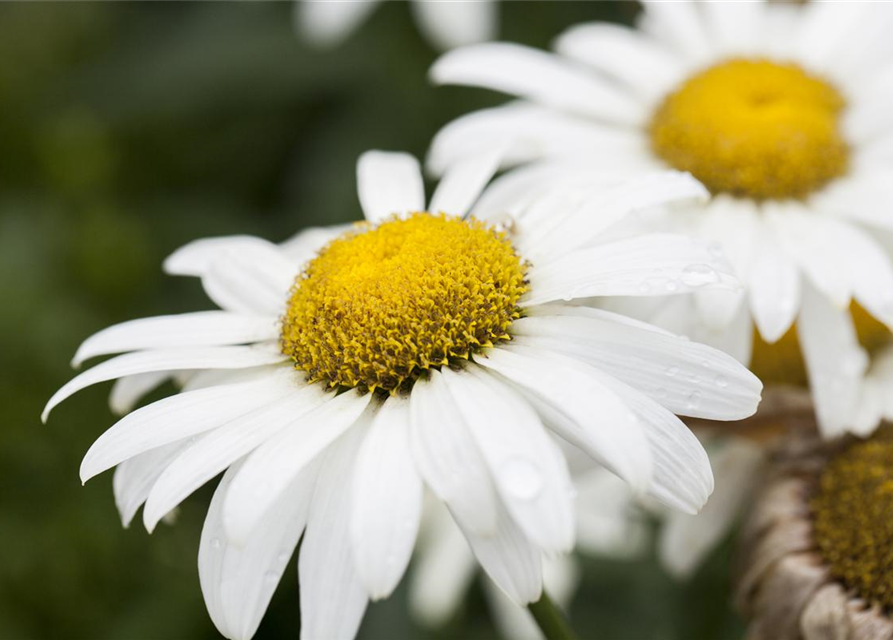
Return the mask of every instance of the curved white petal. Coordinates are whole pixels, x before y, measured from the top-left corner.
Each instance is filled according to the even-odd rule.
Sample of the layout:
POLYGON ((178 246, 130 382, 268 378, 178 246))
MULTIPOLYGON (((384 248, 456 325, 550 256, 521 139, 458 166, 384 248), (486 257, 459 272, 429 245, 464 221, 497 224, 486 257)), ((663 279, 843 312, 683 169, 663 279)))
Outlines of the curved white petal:
POLYGON ((576 508, 578 521, 577 532, 577 549, 586 554, 605 556, 612 558, 630 558, 639 556, 648 549, 650 527, 643 513, 637 510, 634 494, 623 480, 601 467, 595 467, 581 474, 575 474, 575 485, 577 489, 576 508))
POLYGON ((414 458, 421 474, 434 493, 445 502, 470 531, 482 535, 492 534, 496 527, 496 504, 498 500, 489 477, 489 472, 478 446, 461 416, 455 409, 455 403, 439 371, 430 369, 427 380, 418 380, 410 394, 411 442, 414 458))
POLYGON ((661 0, 645 0, 643 4, 644 12, 641 27, 662 40, 668 45, 694 62, 700 63, 712 56, 713 52, 700 10, 699 2, 690 1, 672 2, 668 3, 661 0))
POLYGON ((771 344, 781 338, 792 326, 800 307, 800 289, 801 277, 798 269, 786 252, 782 250, 773 233, 762 224, 758 224, 748 278, 749 299, 754 321, 763 339, 771 344))
POLYGON ((736 420, 748 417, 756 411, 762 388, 761 382, 734 358, 720 351, 612 313, 596 309, 551 305, 532 311, 532 316, 515 321, 512 326, 512 334, 529 343, 577 358, 613 376, 633 388, 647 395, 676 414, 718 420, 736 420))
POLYGON ((214 494, 203 526, 198 558, 199 575, 203 596, 212 621, 223 636, 233 640, 250 640, 254 635, 304 528, 317 470, 315 465, 300 475, 267 516, 255 535, 243 546, 234 545, 226 537, 222 519, 222 507, 226 493, 239 468, 239 462, 225 473, 214 494))
POLYGON ((304 229, 278 245, 282 253, 298 267, 296 272, 301 270, 304 264, 316 256, 319 250, 331 241, 352 228, 354 224, 341 224, 323 227, 312 227, 304 229))
POLYGON ((604 165, 616 169, 618 161, 633 165, 649 158, 650 154, 646 139, 638 130, 614 127, 582 117, 557 111, 546 106, 515 100, 503 106, 475 111, 455 119, 442 128, 434 137, 427 158, 427 166, 434 173, 440 175, 455 162, 471 154, 486 153, 495 147, 505 147, 501 161, 503 168, 550 156, 559 157, 583 152, 607 158, 604 165))
POLYGON ((439 49, 446 50, 456 47, 491 40, 495 37, 498 24, 498 8, 495 0, 472 0, 464 2, 433 2, 422 0, 411 3, 419 27, 426 39, 439 49))
POLYGON ((215 429, 190 446, 173 461, 155 483, 148 497, 144 511, 144 523, 150 534, 161 519, 194 491, 233 463, 252 451, 278 432, 299 420, 307 413, 322 404, 328 397, 321 385, 306 385, 271 403, 233 420, 215 429))
POLYGON ((173 372, 167 371, 157 371, 123 377, 116 380, 113 385, 109 397, 109 406, 113 413, 120 416, 130 412, 144 396, 159 386, 172 376, 173 372))
POLYGON ((489 43, 469 46, 442 55, 430 69, 429 76, 436 84, 458 84, 488 88, 519 96, 558 109, 604 119, 610 122, 635 126, 641 124, 647 116, 645 108, 634 99, 604 80, 577 68, 558 57, 529 47, 506 43, 489 43))
POLYGON ((703 288, 727 288, 736 289, 739 285, 728 264, 721 260, 707 244, 687 237, 668 234, 651 234, 574 251, 530 270, 530 290, 521 301, 522 306, 529 307, 553 301, 599 296, 632 296, 663 295, 688 292, 703 288))
MULTIPOLYGON (((886 172, 872 168, 872 170, 836 180, 812 197, 809 203, 811 207, 872 226, 887 230, 893 229, 893 187, 886 172)), ((893 136, 888 136, 886 146, 890 157, 876 159, 877 165, 888 165, 893 159, 893 136)))
POLYGON ((357 166, 357 186, 360 203, 366 219, 373 223, 381 221, 393 214, 403 214, 425 210, 424 186, 419 162, 412 155, 397 152, 367 151, 360 156, 357 166))
POLYGON ((496 372, 522 389, 524 396, 538 408, 546 409, 544 417, 548 426, 559 435, 581 449, 639 490, 645 491, 651 482, 652 468, 650 450, 644 432, 635 415, 620 398, 590 374, 591 367, 568 360, 542 359, 531 352, 513 345, 488 350, 485 357, 475 358, 479 364, 496 372))
POLYGON ((445 213, 460 216, 467 214, 476 200, 478 199, 487 183, 498 170, 503 151, 503 145, 496 144, 488 150, 460 159, 453 163, 443 176, 433 195, 428 210, 432 213, 445 213))
POLYGON ((548 552, 567 552, 573 545, 573 511, 570 493, 571 483, 565 460, 549 437, 535 412, 519 394, 476 365, 470 363, 465 369, 458 373, 446 368, 441 372, 459 411, 476 441, 491 471, 496 488, 508 511, 528 537, 548 552))
POLYGON ((222 309, 248 315, 260 315, 276 319, 283 313, 288 299, 288 293, 294 282, 299 270, 288 257, 283 254, 275 244, 265 242, 235 249, 225 249, 211 263, 206 272, 202 274, 202 284, 208 296, 222 309))
POLYGON ((78 349, 71 364, 77 368, 83 361, 96 356, 135 350, 243 344, 275 339, 279 336, 275 319, 252 316, 243 316, 222 311, 205 311, 139 319, 113 325, 94 334, 83 342, 78 349))
POLYGON ((396 396, 387 399, 375 415, 358 453, 352 489, 351 542, 357 571, 372 601, 388 597, 402 578, 410 559, 420 524, 423 486, 410 450, 410 412, 407 400, 396 396))
POLYGON ((282 493, 297 474, 355 423, 369 404, 372 394, 361 395, 354 390, 329 399, 316 409, 301 416, 299 420, 276 433, 248 456, 238 476, 234 479, 224 504, 224 519, 230 539, 238 543, 247 539, 276 499, 282 493))
POLYGON ((167 467, 184 449, 188 444, 189 440, 185 439, 164 445, 137 455, 124 461, 116 467, 113 478, 113 488, 116 505, 119 511, 124 528, 128 527, 138 509, 146 500, 155 482, 167 467))
POLYGON ((702 11, 704 28, 718 57, 724 57, 748 55, 758 55, 762 52, 759 39, 765 28, 765 15, 766 5, 760 0, 747 2, 715 3, 701 3, 699 7, 702 11))
POLYGON ((320 463, 320 471, 312 498, 306 531, 301 547, 298 564, 301 617, 300 640, 325 640, 355 637, 369 599, 357 572, 350 547, 351 490, 357 452, 364 429, 355 428, 342 435, 326 452, 320 463))
POLYGON ((128 353, 103 362, 71 379, 52 396, 44 409, 41 417, 44 422, 54 407, 78 391, 94 384, 118 378, 144 373, 175 370, 226 368, 230 369, 251 367, 279 362, 285 359, 284 355, 266 345, 259 346, 222 346, 185 349, 165 349, 128 353))
POLYGON ((321 47, 334 47, 341 43, 363 23, 378 4, 378 0, 356 0, 344 2, 319 0, 299 0, 295 5, 295 26, 299 33, 313 45, 321 47))
POLYGON ((257 381, 224 385, 178 394, 140 408, 121 419, 98 438, 86 453, 80 468, 80 475, 82 482, 132 457, 154 448, 197 435, 226 423, 254 409, 296 391, 304 383, 297 372, 286 370, 257 381))
POLYGON ((840 435, 852 424, 856 416, 861 382, 868 366, 868 354, 860 347, 852 320, 847 309, 838 309, 810 286, 805 286, 803 290, 803 302, 797 325, 799 338, 807 370, 819 428, 823 435, 830 438, 840 435))
POLYGON ((592 66, 599 71, 615 77, 648 102, 652 104, 683 80, 688 65, 677 57, 675 53, 637 31, 621 25, 601 22, 576 25, 562 33, 555 43, 555 49, 558 53, 592 66))
POLYGON ((170 275, 197 276, 203 276, 217 259, 230 254, 265 246, 269 243, 261 238, 245 235, 233 235, 195 240, 179 248, 163 261, 163 270, 170 275))

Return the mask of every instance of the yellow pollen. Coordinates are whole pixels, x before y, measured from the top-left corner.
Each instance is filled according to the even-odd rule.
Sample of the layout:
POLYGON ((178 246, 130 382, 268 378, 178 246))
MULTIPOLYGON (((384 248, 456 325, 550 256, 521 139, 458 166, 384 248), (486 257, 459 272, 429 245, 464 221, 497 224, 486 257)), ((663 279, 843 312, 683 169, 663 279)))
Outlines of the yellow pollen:
MULTIPOLYGON (((767 385, 784 384, 802 386, 807 385, 807 374, 795 325, 783 337, 773 344, 766 343, 755 329, 753 348, 750 369, 767 385)), ((869 314, 863 307, 854 302, 849 307, 860 344, 871 354, 890 342, 891 338, 890 330, 882 323, 869 314)))
POLYGON ((423 371, 466 359, 478 349, 509 339, 508 328, 520 314, 518 301, 527 288, 526 267, 504 234, 477 220, 418 212, 404 219, 392 218, 374 227, 367 224, 359 225, 327 245, 296 279, 282 323, 281 348, 312 381, 323 381, 332 387, 357 387, 364 391, 384 390, 392 393, 409 388, 423 371))
POLYGON ((848 148, 839 131, 838 117, 845 105, 842 96, 828 83, 807 73, 797 65, 758 60, 734 59, 709 68, 692 77, 666 98, 656 111, 650 125, 651 144, 654 152, 674 168, 690 172, 713 192, 760 200, 802 198, 847 171, 848 148))
POLYGON ((815 541, 833 576, 865 600, 877 603, 887 609, 893 608, 893 463, 893 429, 885 426, 869 440, 854 443, 831 459, 821 474, 816 493, 811 502, 814 524, 815 541))

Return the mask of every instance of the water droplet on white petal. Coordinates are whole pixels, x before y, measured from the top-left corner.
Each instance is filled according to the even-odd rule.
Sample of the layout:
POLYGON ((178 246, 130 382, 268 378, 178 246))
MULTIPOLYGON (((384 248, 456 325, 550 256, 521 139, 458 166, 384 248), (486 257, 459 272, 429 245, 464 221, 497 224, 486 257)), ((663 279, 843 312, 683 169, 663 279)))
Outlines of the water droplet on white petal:
POLYGON ((666 375, 670 377, 674 377, 678 374, 680 370, 678 366, 670 366, 666 371, 666 375))
POLYGON ((714 268, 706 264, 693 264, 685 267, 682 271, 680 278, 683 283, 691 287, 699 287, 715 283, 719 281, 719 276, 714 268))
POLYGON ((728 387, 729 383, 728 379, 725 376, 719 375, 715 377, 715 383, 718 387, 723 388, 728 387))
POLYGON ((708 251, 714 258, 718 258, 723 256, 723 249, 721 244, 717 242, 711 242, 708 246, 708 251))
POLYGON ((280 577, 280 573, 273 571, 267 571, 264 575, 264 580, 269 583, 278 583, 280 577))
POLYGON ((694 391, 688 396, 686 404, 686 409, 696 409, 699 407, 701 399, 701 393, 698 391, 694 391))
POLYGON ((507 491, 519 499, 531 500, 537 497, 542 490, 544 482, 542 473, 535 463, 523 457, 514 457, 505 462, 501 468, 501 480, 507 491))
POLYGON ((217 550, 215 549, 220 549, 222 545, 222 543, 220 539, 215 537, 211 539, 210 544, 211 548, 217 550))

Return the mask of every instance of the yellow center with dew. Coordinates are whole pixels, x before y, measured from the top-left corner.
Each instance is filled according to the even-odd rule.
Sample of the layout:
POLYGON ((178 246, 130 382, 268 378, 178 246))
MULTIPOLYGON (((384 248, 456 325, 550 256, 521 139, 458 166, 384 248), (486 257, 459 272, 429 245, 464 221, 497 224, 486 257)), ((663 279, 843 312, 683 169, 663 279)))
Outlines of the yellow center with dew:
POLYGON ((449 365, 468 358, 475 351, 509 339, 508 328, 520 315, 519 300, 527 289, 526 266, 504 234, 478 220, 418 212, 404 218, 393 218, 377 225, 359 225, 324 247, 295 280, 282 322, 281 348, 312 381, 323 381, 331 387, 356 387, 363 391, 383 390, 392 393, 407 389, 428 369, 449 365))
POLYGON ((793 64, 778 63, 765 60, 733 59, 711 67, 693 76, 667 97, 654 113, 650 126, 652 151, 674 168, 690 172, 712 192, 759 200, 802 198, 846 172, 848 164, 848 148, 839 130, 839 117, 845 105, 844 99, 833 86, 793 64))
POLYGON ((821 474, 816 492, 811 502, 814 526, 814 539, 833 576, 863 599, 889 609, 893 608, 893 463, 893 429, 888 427, 879 431, 870 440, 854 443, 831 459, 821 474))

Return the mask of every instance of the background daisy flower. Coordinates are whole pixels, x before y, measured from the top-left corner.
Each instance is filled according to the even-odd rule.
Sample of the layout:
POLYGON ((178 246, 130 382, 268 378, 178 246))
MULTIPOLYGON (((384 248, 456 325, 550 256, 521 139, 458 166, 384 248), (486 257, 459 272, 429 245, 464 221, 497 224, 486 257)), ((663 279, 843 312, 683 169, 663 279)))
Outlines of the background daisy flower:
POLYGON ((848 430, 867 433, 890 411, 877 389, 877 380, 889 381, 884 364, 869 373, 869 354, 888 340, 893 318, 891 150, 893 146, 893 46, 887 35, 893 26, 893 9, 882 3, 722 3, 646 2, 637 30, 602 22, 573 27, 556 40, 556 55, 510 44, 487 44, 460 49, 443 56, 430 71, 435 83, 483 86, 516 95, 522 100, 462 117, 443 128, 433 143, 429 160, 435 171, 450 165, 458 150, 473 145, 506 144, 509 163, 554 158, 517 176, 517 185, 568 179, 578 184, 600 171, 639 171, 667 166, 692 173, 715 195, 709 203, 675 208, 669 220, 648 219, 649 228, 684 229, 722 244, 748 292, 717 295, 704 292, 646 316, 664 315, 672 327, 727 350, 749 363, 764 381, 811 385, 821 430, 830 437, 848 430))
MULTIPOLYGON (((451 0, 439 1, 417 0, 410 3, 418 29, 429 43, 437 49, 445 50, 464 45, 491 40, 495 37, 498 26, 498 8, 495 0, 451 0)), ((337 46, 365 21, 381 0, 358 0, 348 1, 326 0, 298 0, 295 9, 295 24, 300 34, 312 43, 321 46, 337 46)))
MULTIPOLYGON (((534 233, 519 237, 486 218, 464 217, 499 164, 498 153, 470 157, 445 175, 426 208, 419 164, 406 154, 367 152, 357 166, 359 199, 368 222, 332 235, 314 229, 281 247, 248 236, 195 242, 177 251, 164 263, 168 272, 200 276, 205 290, 221 310, 138 320, 111 327, 84 341, 74 360, 127 351, 76 376, 49 400, 43 415, 75 392, 97 382, 136 375, 192 371, 184 392, 135 410, 103 434, 89 450, 80 469, 83 481, 117 465, 116 490, 128 517, 144 501, 143 520, 149 530, 193 491, 224 470, 207 515, 198 556, 202 589, 211 618, 226 638, 252 637, 298 540, 303 638, 353 637, 369 600, 389 596, 408 564, 420 522, 424 486, 445 503, 483 569, 510 598, 522 606, 542 597, 542 557, 568 552, 574 545, 574 513, 570 474, 555 436, 568 442, 645 494, 676 509, 696 513, 714 488, 706 452, 674 413, 713 419, 739 419, 754 413, 762 387, 758 379, 729 355, 616 314, 567 304, 577 298, 604 295, 642 295, 645 281, 673 282, 679 292, 738 285, 712 248, 682 236, 658 235, 589 244, 599 233, 585 220, 558 225, 547 215, 534 233), (550 253, 541 242, 567 237, 550 253), (290 256, 311 251, 302 264, 290 256)), ((703 188, 685 175, 670 173, 649 195, 661 201, 704 197, 703 188)), ((555 202, 532 203, 532 215, 555 202)))

